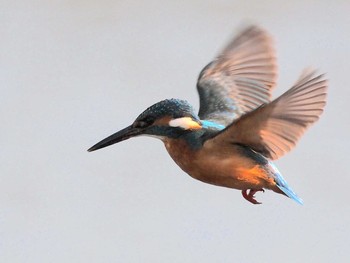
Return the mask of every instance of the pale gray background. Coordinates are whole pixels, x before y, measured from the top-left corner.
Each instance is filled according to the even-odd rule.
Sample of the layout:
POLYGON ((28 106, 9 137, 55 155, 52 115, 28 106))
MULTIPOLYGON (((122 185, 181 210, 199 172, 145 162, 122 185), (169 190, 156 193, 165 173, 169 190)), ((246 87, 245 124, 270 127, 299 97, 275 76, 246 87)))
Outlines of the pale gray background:
POLYGON ((349 262, 350 230, 349 164, 350 32, 350 1, 209 1, 72 1, 0 1, 0 12, 1 147, 0 158, 0 262, 349 262), (182 172, 169 157, 160 141, 149 138, 137 138, 94 153, 87 153, 86 149, 101 139, 127 125, 145 108, 160 100, 173 97, 187 99, 198 109, 198 100, 195 87, 197 75, 241 26, 248 23, 257 23, 266 28, 275 37, 280 67, 279 86, 273 94, 279 94, 289 88, 305 66, 316 66, 330 78, 328 105, 320 121, 307 132, 296 149, 276 163, 284 176, 305 202, 304 206, 269 191, 257 195, 264 205, 254 206, 243 199, 239 191, 211 186, 194 180, 182 172))

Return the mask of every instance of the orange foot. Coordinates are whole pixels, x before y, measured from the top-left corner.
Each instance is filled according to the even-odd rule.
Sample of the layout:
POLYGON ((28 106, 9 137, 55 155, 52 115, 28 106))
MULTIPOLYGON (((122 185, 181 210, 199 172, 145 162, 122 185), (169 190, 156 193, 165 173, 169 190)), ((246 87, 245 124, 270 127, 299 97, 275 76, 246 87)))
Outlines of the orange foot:
POLYGON ((265 192, 264 189, 259 189, 255 190, 253 189, 249 189, 249 193, 247 193, 247 191, 248 189, 244 190, 242 190, 242 195, 245 199, 254 204, 261 204, 261 202, 259 202, 255 199, 254 194, 259 191, 265 192))

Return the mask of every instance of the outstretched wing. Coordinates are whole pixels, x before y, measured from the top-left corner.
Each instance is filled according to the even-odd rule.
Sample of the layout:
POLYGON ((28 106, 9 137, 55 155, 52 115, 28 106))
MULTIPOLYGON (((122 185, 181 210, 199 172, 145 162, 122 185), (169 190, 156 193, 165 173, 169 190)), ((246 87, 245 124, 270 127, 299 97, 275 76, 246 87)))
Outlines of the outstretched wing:
POLYGON ((317 121, 323 110, 326 103, 326 95, 328 82, 323 75, 316 75, 315 72, 305 71, 294 86, 282 95, 270 103, 262 106, 236 120, 229 126, 215 137, 206 142, 218 147, 232 143, 242 144, 247 146, 269 158, 274 159, 279 158, 292 149, 308 127, 312 124, 317 121))
POLYGON ((200 118, 213 121, 222 124, 226 126, 243 114, 252 110, 258 107, 262 104, 270 101, 270 92, 275 85, 276 77, 276 62, 275 53, 271 37, 263 30, 256 26, 251 26, 245 30, 230 42, 217 58, 205 67, 200 74, 198 79, 197 86, 200 98, 200 109, 198 114, 200 118))

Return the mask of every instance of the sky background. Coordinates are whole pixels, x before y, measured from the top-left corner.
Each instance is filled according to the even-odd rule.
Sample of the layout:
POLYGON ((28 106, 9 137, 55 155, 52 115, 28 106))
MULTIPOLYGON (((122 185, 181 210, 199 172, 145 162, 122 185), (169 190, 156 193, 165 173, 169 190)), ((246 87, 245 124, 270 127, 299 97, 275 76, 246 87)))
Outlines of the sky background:
POLYGON ((349 262, 350 227, 349 178, 350 121, 349 114, 350 82, 350 1, 273 1, 194 0, 190 1, 122 1, 114 0, 84 1, 2 1, 0 5, 0 119, 1 123, 0 178, 0 262, 289 262, 349 262), (131 123, 145 108, 165 98, 180 98, 188 100, 198 109, 198 98, 195 87, 199 72, 243 25, 252 23, 262 26, 274 36, 280 70, 275 97, 291 86, 305 67, 312 66, 327 74, 330 81, 328 104, 319 122, 308 131, 293 151, 275 163, 291 186, 304 200, 304 207, 270 191, 256 194, 262 205, 252 205, 242 198, 240 191, 212 186, 196 181, 180 170, 168 155, 160 141, 146 137, 136 138, 93 153, 86 152, 90 146, 131 123))

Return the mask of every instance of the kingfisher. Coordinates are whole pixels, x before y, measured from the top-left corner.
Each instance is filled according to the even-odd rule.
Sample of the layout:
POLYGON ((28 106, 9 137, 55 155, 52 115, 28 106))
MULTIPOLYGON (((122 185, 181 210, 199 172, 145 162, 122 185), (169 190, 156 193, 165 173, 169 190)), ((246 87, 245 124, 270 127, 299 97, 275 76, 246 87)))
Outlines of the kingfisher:
POLYGON ((275 99, 271 101, 271 92, 276 84, 277 71, 275 51, 272 37, 262 28, 253 25, 246 28, 230 41, 217 57, 200 72, 197 82, 200 104, 198 115, 188 101, 177 99, 167 99, 154 104, 141 113, 132 124, 92 146, 88 151, 94 151, 131 138, 143 135, 154 137, 162 140, 167 151, 179 167, 193 178, 209 184, 241 190, 243 197, 253 204, 262 204, 256 200, 255 194, 266 189, 286 196, 303 205, 302 200, 291 188, 272 161, 281 157, 292 149, 308 127, 319 119, 326 103, 327 88, 328 84, 324 76, 311 69, 304 70, 299 78, 291 88, 275 99))

